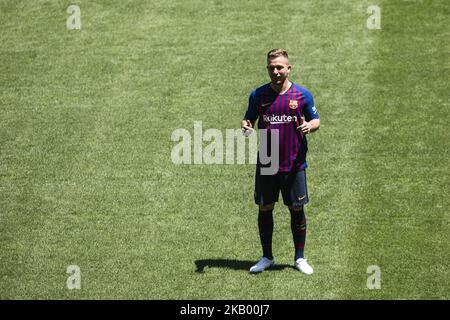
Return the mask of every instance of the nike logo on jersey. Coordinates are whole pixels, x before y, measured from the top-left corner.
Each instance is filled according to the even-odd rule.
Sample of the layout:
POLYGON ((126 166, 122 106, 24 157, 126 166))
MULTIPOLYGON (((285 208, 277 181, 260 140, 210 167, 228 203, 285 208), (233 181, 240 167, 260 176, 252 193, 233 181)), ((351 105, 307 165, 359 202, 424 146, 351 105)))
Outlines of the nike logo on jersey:
POLYGON ((271 102, 267 103, 263 103, 262 106, 263 107, 265 107, 272 104, 271 102))

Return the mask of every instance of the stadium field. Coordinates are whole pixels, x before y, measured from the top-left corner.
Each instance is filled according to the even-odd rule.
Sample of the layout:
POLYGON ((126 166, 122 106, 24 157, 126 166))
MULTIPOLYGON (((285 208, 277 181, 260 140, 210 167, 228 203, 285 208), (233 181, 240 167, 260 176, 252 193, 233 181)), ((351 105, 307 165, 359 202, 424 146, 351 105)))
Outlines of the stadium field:
MULTIPOLYGON (((253 0, 162 1, 130 0, 114 1, 0 0, 0 299, 432 299, 450 299, 450 167, 449 94, 450 8, 447 1, 407 0, 278 1, 274 4, 253 0), (271 49, 280 47, 288 50, 293 67, 290 78, 312 91, 321 119, 321 129, 309 138, 308 183, 310 202, 306 208, 308 231, 305 253, 315 272, 309 277, 294 270, 289 213, 282 204, 275 207, 274 251, 278 267, 258 275, 250 275, 247 270, 261 256, 257 226, 257 207, 253 204, 254 164, 231 162, 206 163, 178 164, 173 162, 174 132, 188 132, 194 142, 194 127, 201 125, 203 135, 210 128, 225 135, 226 129, 238 129, 252 89, 269 81, 265 67, 265 54, 271 49), (379 28, 371 28, 371 4, 381 8, 379 28), (70 4, 79 7, 79 15, 71 19, 75 11, 68 11, 70 4)), ((212 143, 205 140, 199 144, 205 150, 212 143)))

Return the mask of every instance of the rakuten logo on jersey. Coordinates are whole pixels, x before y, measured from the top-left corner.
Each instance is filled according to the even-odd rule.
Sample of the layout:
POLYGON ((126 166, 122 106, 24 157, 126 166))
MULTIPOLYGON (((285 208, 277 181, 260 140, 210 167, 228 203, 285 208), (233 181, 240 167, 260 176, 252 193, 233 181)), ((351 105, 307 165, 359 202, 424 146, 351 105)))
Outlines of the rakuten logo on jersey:
POLYGON ((284 114, 282 115, 275 115, 271 114, 273 115, 263 115, 263 120, 264 122, 268 122, 271 124, 277 124, 288 123, 292 122, 297 121, 297 117, 295 115, 293 116, 288 116, 284 114))

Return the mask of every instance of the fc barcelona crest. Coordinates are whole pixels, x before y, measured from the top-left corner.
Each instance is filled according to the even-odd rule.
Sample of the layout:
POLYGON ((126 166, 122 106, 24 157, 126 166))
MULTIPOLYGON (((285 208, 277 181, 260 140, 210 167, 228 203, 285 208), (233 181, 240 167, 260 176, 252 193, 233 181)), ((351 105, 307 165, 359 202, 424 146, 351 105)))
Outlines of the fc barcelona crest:
POLYGON ((292 109, 297 109, 298 105, 298 101, 296 100, 290 100, 289 103, 289 107, 292 109))

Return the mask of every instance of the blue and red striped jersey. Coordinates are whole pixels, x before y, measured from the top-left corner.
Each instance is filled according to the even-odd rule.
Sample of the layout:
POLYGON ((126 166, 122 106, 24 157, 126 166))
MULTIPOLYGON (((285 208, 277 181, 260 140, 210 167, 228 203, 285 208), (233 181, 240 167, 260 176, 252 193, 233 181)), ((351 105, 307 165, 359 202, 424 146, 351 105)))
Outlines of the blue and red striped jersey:
MULTIPOLYGON (((301 131, 295 129, 300 125, 302 116, 308 121, 319 118, 312 95, 307 89, 296 84, 292 83, 291 87, 284 93, 280 95, 271 88, 270 84, 266 84, 256 89, 250 94, 248 108, 243 119, 254 121, 258 119, 258 129, 266 129, 269 135, 271 129, 279 129, 279 172, 290 172, 295 164, 300 171, 307 167, 306 157, 307 149, 307 142, 306 137, 301 131)), ((261 165, 258 157, 257 166, 261 165)))

